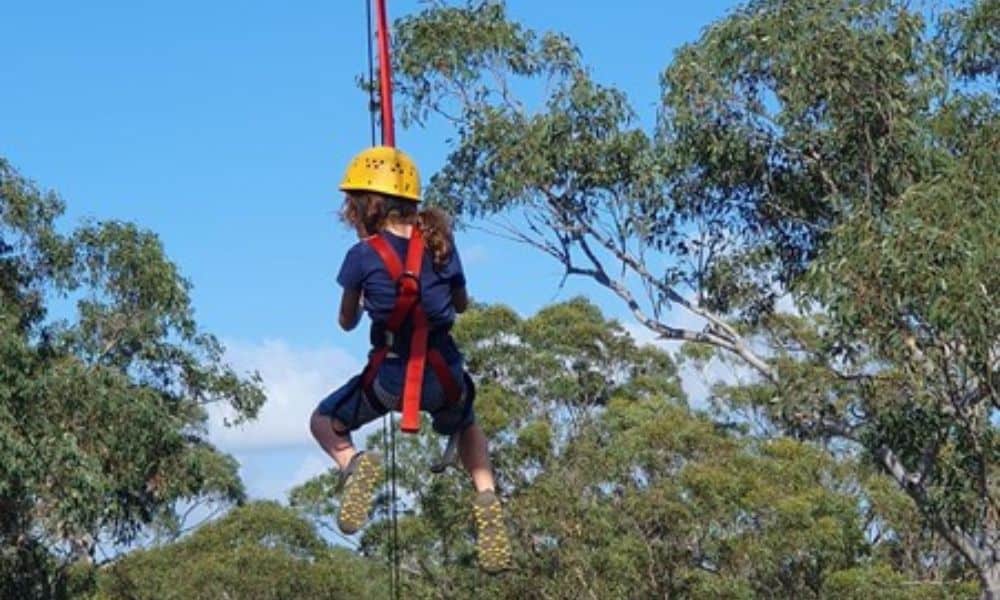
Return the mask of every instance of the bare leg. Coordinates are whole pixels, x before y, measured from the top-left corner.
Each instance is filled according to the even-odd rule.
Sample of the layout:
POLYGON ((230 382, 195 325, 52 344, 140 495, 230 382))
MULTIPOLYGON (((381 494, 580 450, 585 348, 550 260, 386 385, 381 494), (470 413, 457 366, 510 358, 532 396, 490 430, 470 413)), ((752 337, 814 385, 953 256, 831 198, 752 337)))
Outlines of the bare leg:
POLYGON ((481 492, 495 489, 495 482, 488 454, 486 437, 479 424, 473 424, 464 430, 460 436, 459 443, 459 453, 463 464, 472 479, 476 491, 481 492))
POLYGON ((341 470, 345 469, 357 451, 353 445, 350 435, 339 435, 336 430, 347 430, 340 421, 318 413, 313 412, 310 422, 310 429, 315 439, 324 450, 336 463, 341 470))
POLYGON ((488 455, 486 437, 479 424, 474 424, 463 432, 459 440, 459 450, 462 460, 472 479, 477 492, 473 505, 473 514, 476 522, 477 540, 477 555, 480 567, 487 573, 495 574, 510 568, 512 564, 511 547, 500 501, 495 492, 495 483, 488 455))

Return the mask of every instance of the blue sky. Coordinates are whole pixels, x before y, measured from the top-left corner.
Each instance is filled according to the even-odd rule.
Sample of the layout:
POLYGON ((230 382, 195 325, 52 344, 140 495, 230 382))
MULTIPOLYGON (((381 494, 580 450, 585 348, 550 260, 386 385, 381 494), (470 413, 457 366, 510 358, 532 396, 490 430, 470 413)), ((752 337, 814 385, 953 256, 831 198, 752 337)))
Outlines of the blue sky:
MULTIPOLYGON (((335 188, 349 158, 370 141, 366 101, 353 81, 366 70, 364 2, 335 0, 293 2, 71 2, 12 2, 4 7, 0 48, 0 154, 44 188, 57 189, 69 205, 66 227, 84 217, 131 220, 160 234, 168 253, 194 285, 193 298, 201 326, 226 341, 235 365, 262 371, 272 400, 260 423, 243 432, 212 430, 217 442, 240 458, 250 491, 254 496, 281 497, 285 488, 328 466, 307 435, 304 418, 323 394, 360 366, 367 345, 364 330, 345 335, 334 327, 338 291, 333 280, 344 252, 355 239, 333 218, 341 198, 335 188)), ((639 0, 594 3, 509 0, 509 13, 532 28, 565 32, 579 45, 597 80, 623 88, 646 124, 652 123, 658 96, 658 75, 679 45, 697 38, 701 30, 736 4, 721 0, 688 3, 639 0)), ((545 304, 582 293, 627 323, 630 319, 619 303, 587 282, 571 281, 561 290, 559 266, 532 251, 473 230, 458 236, 472 294, 481 301, 506 303, 527 316, 545 304)), ((426 179, 446 156, 445 131, 398 130, 398 144, 415 156, 426 179)), ((410 13, 421 7, 415 0, 389 0, 390 18, 410 13)))

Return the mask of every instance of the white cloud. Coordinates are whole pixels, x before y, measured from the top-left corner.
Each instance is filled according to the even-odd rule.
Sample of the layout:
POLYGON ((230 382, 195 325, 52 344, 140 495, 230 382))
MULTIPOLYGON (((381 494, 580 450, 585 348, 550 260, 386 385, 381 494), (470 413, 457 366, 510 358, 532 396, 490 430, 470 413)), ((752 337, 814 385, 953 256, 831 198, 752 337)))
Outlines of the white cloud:
POLYGON ((292 475, 287 483, 286 491, 326 472, 331 468, 332 462, 329 458, 317 452, 308 455, 302 462, 297 469, 292 475))
POLYGON ((248 496, 257 499, 266 499, 287 503, 289 493, 292 489, 333 468, 333 462, 314 444, 313 447, 284 451, 274 460, 260 459, 258 452, 236 454, 243 467, 241 474, 247 486, 248 496), (253 463, 257 459, 260 463, 253 463))
POLYGON ((363 357, 356 357, 344 350, 336 347, 294 348, 280 340, 269 340, 257 343, 228 342, 226 359, 239 372, 258 371, 262 378, 267 400, 255 421, 241 426, 228 428, 222 424, 229 408, 214 406, 210 412, 209 434, 210 440, 226 451, 282 447, 313 444, 308 428, 309 416, 320 400, 363 367, 363 357))
MULTIPOLYGON (((291 489, 334 467, 333 462, 314 441, 309 431, 309 416, 322 398, 361 370, 365 358, 333 346, 308 348, 294 347, 281 340, 268 340, 254 343, 227 341, 226 360, 239 372, 259 371, 267 399, 256 421, 237 427, 224 427, 223 418, 232 411, 225 407, 214 406, 210 409, 209 439, 222 450, 233 455, 241 465, 240 472, 250 496, 285 502, 291 489)), ((381 418, 355 432, 354 443, 363 449, 367 436, 382 426, 381 418)))

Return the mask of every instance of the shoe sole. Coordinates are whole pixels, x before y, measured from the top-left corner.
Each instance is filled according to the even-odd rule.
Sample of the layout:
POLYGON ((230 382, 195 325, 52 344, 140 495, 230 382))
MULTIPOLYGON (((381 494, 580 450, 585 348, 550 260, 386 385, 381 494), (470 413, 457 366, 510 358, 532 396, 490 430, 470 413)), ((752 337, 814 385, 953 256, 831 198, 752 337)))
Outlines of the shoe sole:
POLYGON ((485 572, 492 575, 510 570, 512 561, 510 545, 499 501, 486 506, 474 505, 474 511, 477 527, 477 555, 480 568, 485 572))
POLYGON ((382 473, 380 461, 375 457, 369 454, 364 454, 358 461, 354 471, 346 481, 338 519, 338 526, 343 533, 349 535, 355 533, 363 527, 367 521, 377 487, 380 481, 382 473))

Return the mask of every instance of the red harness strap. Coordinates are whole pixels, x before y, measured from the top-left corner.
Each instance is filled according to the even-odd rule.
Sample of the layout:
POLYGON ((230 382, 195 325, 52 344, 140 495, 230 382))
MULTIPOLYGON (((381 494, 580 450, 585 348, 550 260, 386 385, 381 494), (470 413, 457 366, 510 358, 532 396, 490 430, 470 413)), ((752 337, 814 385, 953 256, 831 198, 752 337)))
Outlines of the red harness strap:
MULTIPOLYGON (((419 228, 413 226, 404 267, 395 251, 381 235, 368 237, 367 242, 380 257, 391 279, 396 283, 398 291, 395 305, 385 325, 388 332, 395 334, 401 329, 407 318, 411 318, 412 334, 402 393, 402 410, 401 429, 405 432, 416 433, 420 427, 419 413, 425 367, 428 361, 443 386, 448 403, 460 400, 461 390, 451 373, 445 360, 435 348, 428 349, 430 326, 426 313, 420 303, 420 276, 424 251, 423 239, 419 228)), ((362 380, 365 389, 370 391, 380 365, 389 353, 389 345, 373 351, 362 380)))

